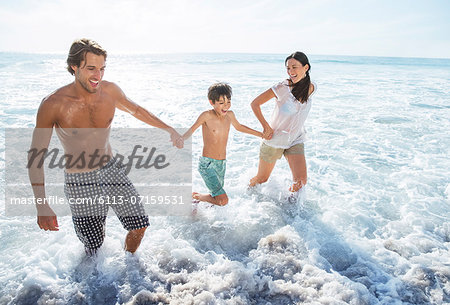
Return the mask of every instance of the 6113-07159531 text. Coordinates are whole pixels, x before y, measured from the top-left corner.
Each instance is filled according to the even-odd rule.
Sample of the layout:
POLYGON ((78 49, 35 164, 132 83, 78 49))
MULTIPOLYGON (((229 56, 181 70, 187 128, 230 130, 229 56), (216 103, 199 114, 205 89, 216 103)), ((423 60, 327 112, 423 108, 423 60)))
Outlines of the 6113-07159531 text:
MULTIPOLYGON (((167 195, 152 195, 148 196, 133 196, 127 198, 123 196, 96 196, 84 198, 69 198, 68 203, 71 204, 91 204, 110 205, 133 204, 156 205, 180 205, 184 204, 183 200, 183 196, 167 195)), ((44 204, 44 203, 56 205, 66 203, 66 199, 58 196, 48 196, 45 201, 41 198, 29 197, 14 197, 9 200, 11 205, 25 205, 44 204)))

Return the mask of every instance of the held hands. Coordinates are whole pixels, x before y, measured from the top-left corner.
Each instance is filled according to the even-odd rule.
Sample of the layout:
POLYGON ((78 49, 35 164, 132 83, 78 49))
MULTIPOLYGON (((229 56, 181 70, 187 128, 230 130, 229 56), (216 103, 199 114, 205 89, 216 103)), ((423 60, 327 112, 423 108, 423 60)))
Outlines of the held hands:
POLYGON ((179 133, 174 130, 170 133, 171 142, 173 143, 173 146, 175 146, 180 149, 184 147, 184 141, 183 137, 179 135, 179 133))
POLYGON ((183 137, 180 136, 176 141, 176 143, 174 145, 178 148, 180 149, 184 147, 184 141, 183 137))
POLYGON ((273 134, 273 129, 269 126, 265 126, 263 132, 263 139, 270 140, 272 138, 273 134))

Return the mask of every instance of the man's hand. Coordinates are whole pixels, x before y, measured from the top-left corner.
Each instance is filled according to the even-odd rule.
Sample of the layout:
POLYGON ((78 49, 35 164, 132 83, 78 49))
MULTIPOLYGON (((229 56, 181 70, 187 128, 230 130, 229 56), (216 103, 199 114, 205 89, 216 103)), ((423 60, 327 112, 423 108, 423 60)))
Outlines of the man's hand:
POLYGON ((174 131, 172 132, 171 133, 171 140, 174 146, 175 146, 180 149, 184 147, 184 140, 182 136, 180 136, 178 132, 174 131))
POLYGON ((50 207, 47 207, 43 209, 38 209, 38 211, 37 222, 40 229, 53 231, 57 231, 60 229, 59 228, 56 215, 50 207))
POLYGON ((183 137, 179 137, 176 141, 176 142, 175 146, 180 149, 184 147, 184 141, 183 137))

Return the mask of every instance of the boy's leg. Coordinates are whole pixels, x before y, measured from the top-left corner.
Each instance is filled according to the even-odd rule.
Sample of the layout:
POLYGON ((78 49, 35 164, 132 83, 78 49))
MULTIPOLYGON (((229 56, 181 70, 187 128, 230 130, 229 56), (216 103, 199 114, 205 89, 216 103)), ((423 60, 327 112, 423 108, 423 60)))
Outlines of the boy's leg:
POLYGON ((215 205, 222 206, 226 205, 228 202, 228 197, 226 193, 213 197, 209 194, 201 194, 194 192, 193 194, 193 198, 198 200, 211 203, 215 205))
POLYGON ((205 194, 193 193, 193 198, 201 201, 205 201, 216 205, 223 206, 228 203, 228 197, 223 189, 225 172, 226 168, 226 160, 220 160, 220 161, 203 157, 200 161, 198 170, 211 194, 205 194))

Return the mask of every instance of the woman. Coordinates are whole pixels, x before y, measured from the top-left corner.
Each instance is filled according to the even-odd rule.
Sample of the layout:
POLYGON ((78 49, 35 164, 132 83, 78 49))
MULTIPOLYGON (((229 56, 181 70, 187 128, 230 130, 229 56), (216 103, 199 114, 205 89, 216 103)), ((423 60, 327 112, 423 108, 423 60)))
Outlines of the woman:
POLYGON ((311 107, 311 96, 315 90, 315 85, 311 83, 309 72, 311 68, 308 58, 303 52, 295 52, 286 58, 285 63, 289 78, 275 85, 257 97, 251 104, 253 111, 260 122, 264 130, 264 140, 260 149, 260 157, 258 171, 257 175, 250 180, 249 188, 265 182, 268 180, 277 160, 284 154, 289 164, 292 173, 293 183, 289 189, 290 193, 289 202, 296 203, 300 189, 307 183, 307 175, 306 162, 304 154, 304 143, 306 136, 306 132, 304 128, 304 123, 311 107), (272 99, 276 98, 276 106, 272 115, 272 121, 270 125, 264 117, 261 111, 261 105, 272 99))

